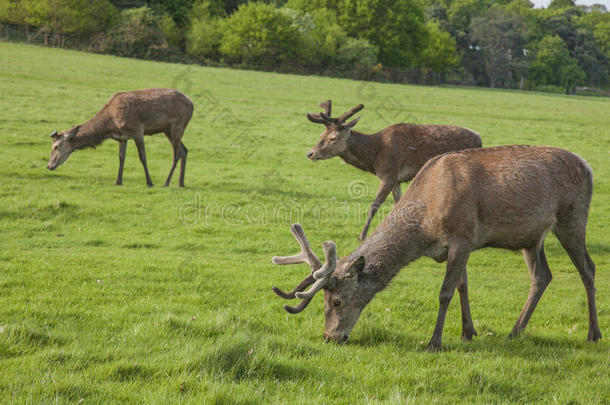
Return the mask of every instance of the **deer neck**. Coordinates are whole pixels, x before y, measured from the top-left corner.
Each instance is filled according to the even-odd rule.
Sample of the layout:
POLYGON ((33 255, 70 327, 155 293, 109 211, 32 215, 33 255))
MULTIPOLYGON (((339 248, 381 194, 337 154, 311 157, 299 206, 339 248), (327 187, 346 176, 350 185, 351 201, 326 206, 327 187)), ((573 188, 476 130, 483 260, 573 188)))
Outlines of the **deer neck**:
POLYGON ((370 298, 384 289, 402 268, 424 255, 425 247, 422 243, 421 230, 415 225, 386 226, 382 225, 353 253, 353 257, 364 256, 366 267, 363 275, 367 281, 367 289, 370 293, 370 298))
POLYGON ((347 140, 347 148, 340 156, 345 162, 365 171, 375 173, 374 165, 378 151, 378 140, 375 136, 363 134, 353 130, 347 140))
POLYGON ((110 137, 110 132, 108 129, 106 121, 97 115, 95 117, 81 125, 79 130, 72 141, 75 145, 75 149, 81 149, 90 147, 94 148, 106 139, 110 137))

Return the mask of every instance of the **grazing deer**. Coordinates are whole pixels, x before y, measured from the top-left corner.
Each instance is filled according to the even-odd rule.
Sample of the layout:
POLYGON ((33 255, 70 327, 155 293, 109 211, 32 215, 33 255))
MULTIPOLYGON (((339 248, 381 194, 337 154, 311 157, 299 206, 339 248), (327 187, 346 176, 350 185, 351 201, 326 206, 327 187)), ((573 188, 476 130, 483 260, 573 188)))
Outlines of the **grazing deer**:
POLYGON ((380 186, 374 201, 369 209, 366 223, 359 237, 360 241, 365 239, 372 220, 381 205, 392 190, 395 205, 401 199, 401 183, 410 181, 430 158, 446 152, 482 147, 480 135, 463 127, 440 125, 419 125, 403 123, 392 125, 372 135, 364 134, 353 130, 360 117, 346 123, 345 121, 364 108, 362 103, 337 118, 331 118, 331 99, 319 104, 325 111, 318 114, 308 113, 307 117, 311 122, 323 124, 327 127, 320 137, 320 141, 307 153, 307 158, 313 161, 339 156, 346 162, 362 170, 372 173, 380 179, 380 186))
POLYGON ((302 249, 296 256, 272 258, 274 264, 309 263, 312 273, 292 291, 284 292, 274 287, 276 294, 285 299, 298 298, 302 300, 297 307, 284 306, 292 314, 304 310, 318 290, 325 289, 325 340, 342 342, 347 340, 363 309, 376 294, 385 288, 402 267, 422 256, 430 257, 439 262, 447 261, 446 271, 439 298, 440 306, 435 328, 428 348, 439 351, 447 308, 456 288, 460 296, 462 316, 462 339, 469 340, 476 334, 471 317, 469 302, 466 265, 471 252, 486 247, 521 249, 531 277, 529 296, 509 336, 514 337, 524 330, 536 306, 552 277, 545 255, 543 245, 548 230, 554 232, 579 272, 585 287, 589 313, 588 341, 597 341, 602 337, 597 322, 594 279, 595 266, 587 251, 585 240, 586 226, 593 185, 591 168, 583 159, 565 150, 552 147, 518 146, 505 146, 448 153, 432 159, 420 170, 403 197, 372 235, 350 255, 337 261, 335 242, 324 242, 326 258, 323 266, 312 251, 300 225, 294 224, 291 229, 302 249), (302 291, 313 283, 308 291, 302 291))
POLYGON ((50 135, 53 140, 51 154, 47 167, 50 170, 54 170, 64 162, 74 150, 97 146, 105 140, 110 138, 119 141, 119 168, 116 184, 121 186, 127 141, 133 139, 137 147, 140 160, 144 168, 147 186, 153 186, 147 166, 144 142, 144 136, 163 132, 173 146, 173 163, 164 186, 168 186, 178 161, 181 160, 179 186, 183 188, 186 160, 188 151, 181 140, 185 129, 191 119, 193 111, 193 103, 185 94, 173 89, 145 89, 128 92, 121 92, 114 94, 102 109, 91 119, 83 124, 75 126, 58 134, 56 130, 50 135))

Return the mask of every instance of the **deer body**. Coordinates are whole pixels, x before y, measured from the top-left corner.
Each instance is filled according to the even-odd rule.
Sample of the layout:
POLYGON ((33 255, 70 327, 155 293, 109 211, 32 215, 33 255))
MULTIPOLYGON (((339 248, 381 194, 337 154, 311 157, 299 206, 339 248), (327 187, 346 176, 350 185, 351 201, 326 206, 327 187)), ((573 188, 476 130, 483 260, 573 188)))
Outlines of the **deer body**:
POLYGON ((602 337, 597 322, 594 281, 595 266, 587 251, 585 240, 587 218, 592 192, 592 171, 585 161, 568 151, 551 147, 507 146, 450 153, 431 159, 419 172, 401 200, 370 237, 350 255, 340 260, 324 285, 325 293, 325 339, 343 341, 347 339, 362 310, 376 293, 384 289, 401 268, 424 255, 441 262, 447 261, 445 278, 439 296, 439 312, 436 325, 429 347, 433 350, 440 350, 445 314, 455 289, 459 291, 462 313, 462 337, 468 341, 476 334, 471 317, 468 298, 466 266, 470 252, 486 247, 521 249, 531 276, 530 294, 510 336, 515 336, 524 330, 541 296, 552 277, 543 248, 544 240, 549 231, 554 232, 579 272, 585 287, 589 310, 589 341, 596 341, 602 337))
POLYGON ((51 156, 47 168, 53 170, 63 163, 74 150, 97 146, 108 138, 119 141, 119 169, 116 184, 121 186, 127 140, 134 140, 145 172, 147 185, 152 186, 153 184, 148 171, 143 136, 159 133, 164 133, 172 145, 175 158, 164 186, 168 186, 178 161, 181 160, 181 168, 179 185, 184 187, 184 175, 187 155, 188 151, 181 140, 185 129, 191 119, 193 111, 193 102, 181 92, 171 89, 146 89, 114 94, 102 109, 91 119, 84 124, 73 127, 58 134, 56 130, 52 135, 53 143, 51 156))
POLYGON ((308 118, 313 122, 326 124, 326 128, 319 141, 306 156, 313 161, 339 156, 347 163, 377 176, 381 183, 374 201, 369 210, 366 223, 358 239, 365 240, 372 219, 391 191, 396 204, 401 197, 401 183, 410 181, 430 158, 448 152, 473 148, 480 148, 482 144, 480 136, 467 128, 443 125, 418 125, 405 123, 392 125, 374 134, 369 135, 351 130, 357 122, 358 118, 347 124, 343 124, 345 120, 363 108, 362 104, 336 119, 330 118, 330 100, 320 104, 326 111, 320 114, 308 114, 308 118))

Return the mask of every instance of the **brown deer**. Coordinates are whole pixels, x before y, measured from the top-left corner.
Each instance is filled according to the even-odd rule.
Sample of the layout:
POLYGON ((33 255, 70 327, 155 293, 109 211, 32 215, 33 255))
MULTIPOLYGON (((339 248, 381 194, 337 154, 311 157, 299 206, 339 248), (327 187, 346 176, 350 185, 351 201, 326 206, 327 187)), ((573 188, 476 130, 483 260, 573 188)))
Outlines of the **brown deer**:
POLYGON ((364 108, 362 103, 337 118, 331 118, 331 99, 319 104, 325 111, 318 114, 308 113, 307 117, 311 122, 323 124, 327 127, 320 137, 320 141, 307 153, 307 158, 313 161, 339 156, 346 162, 362 170, 372 173, 380 179, 380 186, 374 201, 369 209, 366 223, 359 237, 360 241, 365 239, 372 220, 381 205, 392 190, 395 204, 401 199, 401 183, 410 181, 430 158, 446 152, 472 148, 480 148, 482 144, 480 136, 467 128, 442 125, 419 125, 403 123, 392 125, 372 135, 364 134, 353 130, 360 117, 346 123, 345 121, 364 108))
POLYGON ((518 146, 506 146, 453 152, 433 158, 420 170, 403 197, 372 235, 350 255, 337 261, 335 242, 324 242, 326 258, 323 267, 311 249, 299 224, 293 225, 291 230, 301 247, 301 254, 288 257, 273 257, 274 264, 309 263, 313 272, 292 291, 286 292, 272 288, 281 298, 302 300, 297 307, 284 306, 289 313, 297 313, 303 310, 319 290, 325 289, 325 340, 342 342, 347 340, 363 309, 376 294, 385 288, 402 267, 422 256, 430 257, 439 262, 447 261, 446 271, 439 298, 440 306, 435 328, 428 347, 432 351, 441 349, 442 332, 447 309, 456 287, 460 296, 462 316, 462 339, 469 340, 476 334, 470 314, 466 265, 471 252, 486 247, 521 249, 531 277, 529 296, 509 336, 514 337, 524 330, 536 306, 552 277, 545 255, 543 245, 548 230, 554 232, 579 272, 585 287, 589 312, 588 341, 598 341, 601 337, 597 320, 594 282, 595 266, 587 251, 585 240, 586 226, 593 185, 591 168, 583 159, 565 150, 552 147, 518 146))
POLYGON ((105 140, 110 138, 119 141, 119 168, 116 184, 121 186, 127 141, 131 139, 135 142, 145 172, 146 182, 149 187, 153 186, 147 166, 144 142, 144 136, 163 132, 173 146, 173 163, 164 186, 168 186, 178 161, 181 160, 179 186, 183 188, 186 160, 188 151, 181 140, 185 129, 191 119, 193 111, 193 103, 185 94, 173 89, 146 89, 128 92, 121 92, 114 94, 102 109, 91 119, 83 124, 75 126, 58 134, 56 130, 50 135, 53 140, 51 154, 47 167, 50 170, 54 170, 64 162, 74 150, 97 146, 105 140))

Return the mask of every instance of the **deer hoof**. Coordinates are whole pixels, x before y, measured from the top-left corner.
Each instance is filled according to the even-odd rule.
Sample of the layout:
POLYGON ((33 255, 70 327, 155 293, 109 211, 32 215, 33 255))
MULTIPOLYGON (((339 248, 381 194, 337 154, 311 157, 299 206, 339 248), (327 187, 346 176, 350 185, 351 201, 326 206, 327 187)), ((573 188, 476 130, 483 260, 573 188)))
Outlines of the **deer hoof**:
POLYGON ((432 353, 436 353, 441 351, 442 349, 442 345, 439 343, 430 341, 430 342, 426 348, 426 351, 432 353))
POLYGON ((601 331, 600 333, 599 329, 593 329, 595 330, 590 330, 588 336, 588 341, 591 342, 596 342, 602 338, 601 331))
POLYGON ((474 336, 478 336, 476 330, 472 329, 471 330, 463 332, 462 335, 462 340, 465 341, 471 341, 473 337, 474 336))

